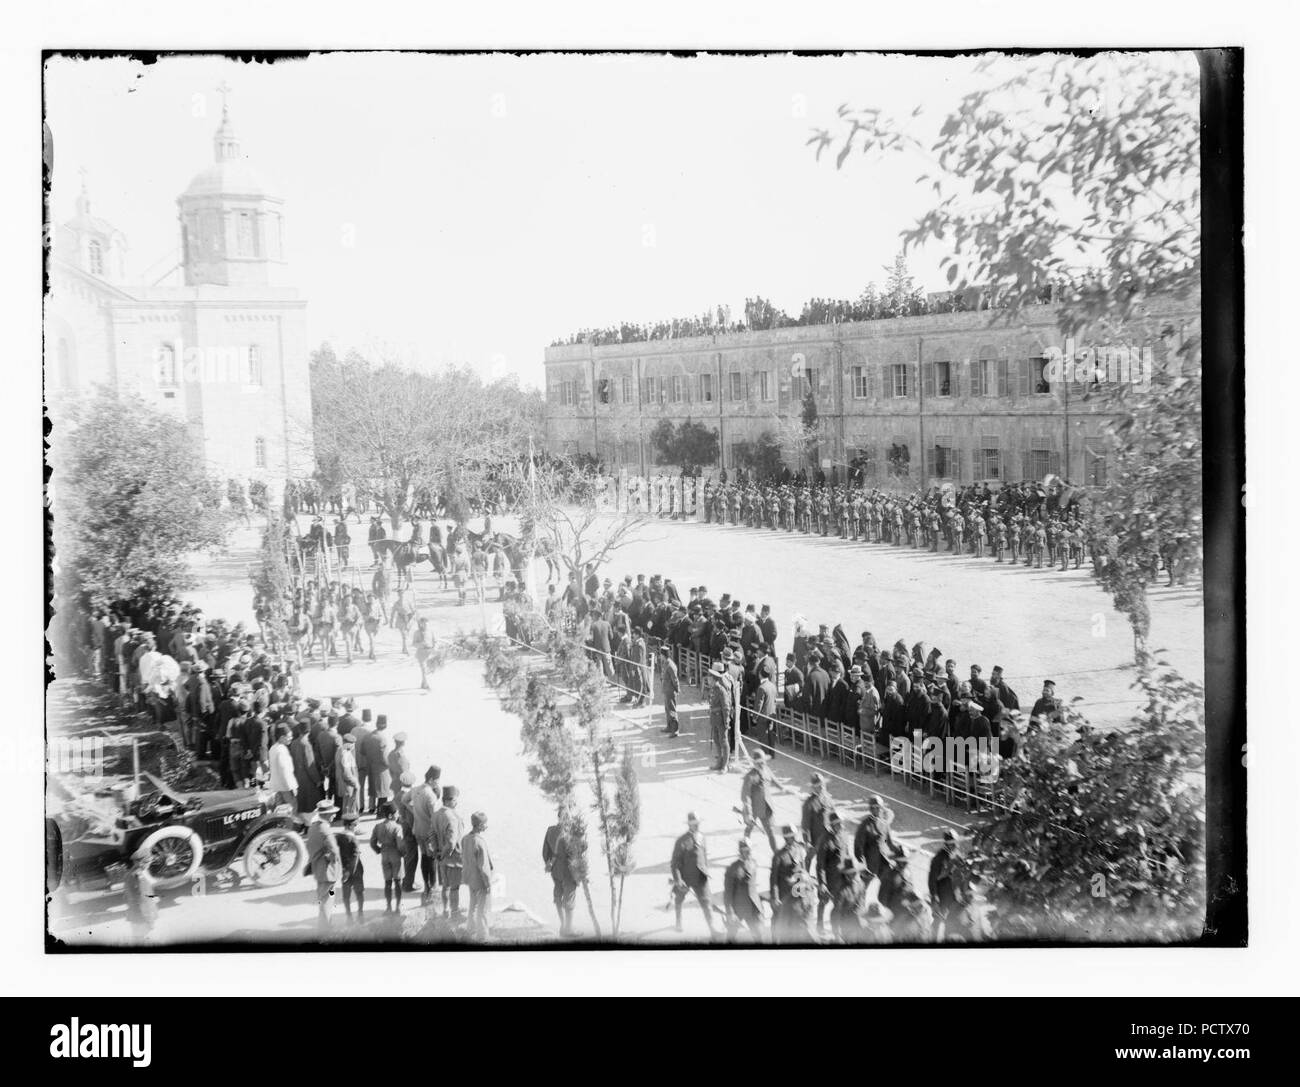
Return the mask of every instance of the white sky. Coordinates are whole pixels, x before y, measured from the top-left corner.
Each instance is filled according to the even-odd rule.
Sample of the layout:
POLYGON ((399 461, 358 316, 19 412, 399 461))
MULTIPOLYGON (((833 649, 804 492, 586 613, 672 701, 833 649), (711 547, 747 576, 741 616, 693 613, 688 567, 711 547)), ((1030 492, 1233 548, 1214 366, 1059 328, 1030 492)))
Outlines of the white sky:
MULTIPOLYGON (((308 343, 387 350, 415 366, 463 362, 541 385, 544 346, 578 328, 693 314, 725 302, 739 316, 746 295, 762 294, 794 315, 809 296, 854 298, 871 279, 882 284, 901 232, 925 209, 930 190, 915 184, 924 164, 903 155, 876 164, 855 155, 840 172, 805 144, 814 126, 832 126, 840 103, 876 107, 905 119, 917 105, 939 114, 975 85, 972 59, 866 55, 846 57, 452 56, 379 53, 322 55, 272 64, 243 64, 213 56, 179 57, 148 65, 122 60, 52 60, 47 66, 46 109, 55 144, 54 219, 71 216, 83 166, 88 170, 93 211, 127 233, 129 280, 153 280, 177 262, 179 251, 175 198, 211 159, 223 78, 232 87, 231 114, 243 152, 274 194, 284 196, 291 278, 308 300, 308 343)), ((945 286, 935 252, 911 258, 912 272, 928 290, 945 286)))

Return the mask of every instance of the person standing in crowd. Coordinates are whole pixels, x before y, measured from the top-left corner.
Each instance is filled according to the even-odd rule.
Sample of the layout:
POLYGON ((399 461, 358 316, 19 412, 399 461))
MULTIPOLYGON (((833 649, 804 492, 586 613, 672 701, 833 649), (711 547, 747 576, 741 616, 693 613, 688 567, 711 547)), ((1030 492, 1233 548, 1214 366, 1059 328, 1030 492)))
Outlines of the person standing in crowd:
POLYGON ((373 799, 369 794, 370 775, 367 760, 367 752, 369 748, 366 742, 373 731, 371 724, 371 712, 368 708, 362 711, 361 721, 349 730, 344 736, 351 736, 355 745, 353 753, 357 774, 358 783, 357 804, 358 812, 363 813, 373 806, 373 799))
POLYGON ((1055 695, 1055 684, 1053 680, 1045 680, 1043 686, 1041 696, 1035 701, 1030 717, 1031 723, 1040 726, 1049 723, 1062 723, 1064 717, 1061 702, 1055 695))
POLYGON ((420 866, 423 885, 421 904, 425 906, 430 904, 438 876, 437 867, 438 852, 435 839, 434 818, 442 802, 443 792, 440 783, 441 769, 433 764, 426 770, 423 783, 412 791, 410 800, 413 822, 413 829, 420 853, 420 866))
POLYGON ((716 661, 711 665, 710 680, 710 718, 711 740, 715 756, 714 771, 721 773, 728 769, 730 757, 730 748, 728 736, 732 706, 730 679, 720 661, 716 661))
POLYGON ((464 862, 463 879, 470 892, 470 903, 467 929, 470 935, 486 941, 490 935, 491 888, 494 866, 486 835, 488 820, 486 813, 481 811, 471 814, 471 832, 463 838, 462 851, 464 862))
POLYGON ((323 795, 337 801, 338 793, 336 774, 337 755, 342 743, 338 730, 338 719, 331 714, 325 720, 322 728, 312 736, 315 747, 316 761, 321 775, 323 795))
POLYGON ((314 810, 319 801, 324 798, 324 784, 314 748, 310 738, 310 726, 303 721, 295 727, 296 735, 290 745, 293 773, 297 783, 296 810, 301 813, 308 813, 314 810))
POLYGON ((464 873, 463 822, 457 809, 459 789, 452 784, 442 789, 442 804, 434 814, 432 824, 432 837, 437 866, 437 880, 441 887, 442 917, 454 924, 461 919, 460 892, 464 873))
POLYGON ((545 869, 553 881, 553 900, 560 923, 560 936, 567 937, 574 935, 573 923, 578 885, 570 864, 568 842, 563 830, 568 812, 562 807, 557 813, 558 822, 547 829, 543 840, 542 856, 545 869))
POLYGON ((274 742, 271 746, 269 756, 269 789, 274 795, 273 802, 275 806, 285 805, 296 806, 298 784, 295 772, 293 754, 290 748, 290 730, 288 725, 276 725, 274 742))
POLYGON ((694 894, 701 907, 708 925, 711 937, 716 935, 713 913, 709 898, 707 845, 700 828, 700 823, 695 813, 687 814, 687 831, 676 840, 670 862, 670 872, 672 880, 676 931, 682 932, 682 908, 687 894, 694 894))
POLYGON ((753 698, 756 738, 768 759, 774 758, 776 753, 777 733, 776 715, 777 709, 777 693, 774 679, 775 671, 775 661, 769 657, 760 662, 760 678, 753 698))
POLYGON ((680 687, 678 669, 672 658, 670 647, 666 644, 660 647, 661 685, 667 727, 663 731, 670 738, 675 738, 681 733, 677 707, 677 697, 680 687))
POLYGON ((391 780, 388 768, 388 756, 390 748, 390 737, 387 731, 388 723, 386 714, 379 714, 376 719, 375 729, 361 741, 364 745, 364 760, 368 777, 368 814, 377 814, 377 804, 391 793, 391 780))
POLYGON ((354 822, 360 817, 360 778, 356 757, 357 740, 355 730, 345 735, 336 755, 335 775, 337 810, 345 823, 354 822))
POLYGON ((783 701, 786 708, 792 712, 802 712, 804 675, 798 666, 794 653, 787 653, 784 678, 783 701))
POLYGON ((364 923, 364 867, 354 824, 349 823, 333 831, 339 851, 341 895, 348 923, 364 923), (352 902, 355 897, 356 913, 355 920, 352 911, 352 902))
POLYGON ((387 756, 387 765, 392 799, 395 803, 400 800, 403 788, 403 780, 410 769, 410 762, 405 750, 407 736, 406 732, 398 732, 393 737, 393 747, 387 756))
POLYGON ((332 820, 339 810, 329 801, 320 801, 308 830, 307 841, 308 861, 316 886, 316 897, 318 909, 318 925, 323 931, 330 927, 336 887, 341 879, 341 858, 338 844, 330 826, 332 820))
POLYGON ((762 943, 762 910, 758 867, 753 857, 749 842, 747 838, 739 841, 737 859, 728 866, 724 875, 724 917, 729 940, 737 943, 741 926, 746 926, 754 943, 762 943))
POLYGON ((370 839, 371 849, 380 856, 386 906, 385 913, 401 913, 402 881, 402 871, 404 836, 403 828, 399 822, 396 805, 390 800, 380 801, 378 812, 380 819, 373 827, 370 839))

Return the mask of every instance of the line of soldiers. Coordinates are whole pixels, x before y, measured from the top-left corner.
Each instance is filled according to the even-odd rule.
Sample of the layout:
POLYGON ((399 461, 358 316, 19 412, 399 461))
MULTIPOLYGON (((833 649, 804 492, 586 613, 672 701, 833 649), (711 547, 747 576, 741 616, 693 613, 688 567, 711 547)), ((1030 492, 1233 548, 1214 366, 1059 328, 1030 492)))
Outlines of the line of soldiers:
POLYGON ((706 522, 809 534, 913 548, 972 555, 1039 568, 1044 565, 1079 568, 1086 557, 1097 553, 1078 506, 1061 509, 1027 486, 1005 488, 995 497, 986 489, 971 488, 959 493, 937 489, 908 495, 843 485, 705 482, 703 504, 706 522))
POLYGON ((738 857, 725 869, 721 910, 711 894, 708 847, 695 812, 687 815, 687 831, 675 841, 669 867, 677 932, 683 931, 682 914, 685 898, 694 895, 714 940, 721 936, 714 915, 721 913, 728 941, 768 942, 764 924, 764 902, 771 906, 770 939, 777 944, 805 944, 825 940, 827 913, 834 943, 920 942, 969 937, 975 932, 970 876, 962 859, 956 834, 947 830, 928 868, 928 903, 913 890, 907 872, 908 849, 893 834, 894 813, 879 795, 871 796, 867 811, 851 836, 833 802, 822 774, 814 772, 802 804, 800 826, 783 825, 779 846, 772 828, 771 791, 777 788, 762 751, 757 751, 741 786, 745 831, 737 846, 738 857), (765 888, 748 838, 760 822, 767 835, 773 855, 765 888), (867 901, 874 885, 875 901, 867 901))

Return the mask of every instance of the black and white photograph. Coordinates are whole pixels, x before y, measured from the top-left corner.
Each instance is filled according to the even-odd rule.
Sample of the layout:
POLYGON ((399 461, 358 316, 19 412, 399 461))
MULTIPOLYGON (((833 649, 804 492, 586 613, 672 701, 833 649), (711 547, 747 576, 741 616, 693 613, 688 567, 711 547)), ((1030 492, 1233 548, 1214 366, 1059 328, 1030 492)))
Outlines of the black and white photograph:
POLYGON ((47 945, 51 951, 215 947, 829 947, 1203 943, 1212 902, 1207 778, 1205 377, 1227 392, 1241 359, 1205 358, 1203 95, 1233 71, 1225 49, 988 50, 962 54, 324 51, 296 56, 50 51, 43 58, 45 209, 44 371, 50 546, 46 825, 47 945))

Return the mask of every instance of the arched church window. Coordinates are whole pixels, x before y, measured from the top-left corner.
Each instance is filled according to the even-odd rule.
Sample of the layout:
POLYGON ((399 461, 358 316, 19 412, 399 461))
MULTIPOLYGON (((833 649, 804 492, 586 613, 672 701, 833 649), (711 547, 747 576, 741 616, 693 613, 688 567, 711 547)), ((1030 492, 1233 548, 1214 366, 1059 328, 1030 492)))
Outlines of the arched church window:
POLYGON ((247 348, 247 384, 260 387, 263 383, 263 368, 261 351, 259 345, 253 344, 247 348))
POLYGON ((254 444, 254 466, 263 470, 266 466, 266 440, 262 437, 256 437, 254 444))
POLYGON ((103 275, 104 267, 103 252, 101 243, 97 240, 91 240, 89 244, 89 268, 91 273, 95 275, 103 275))

